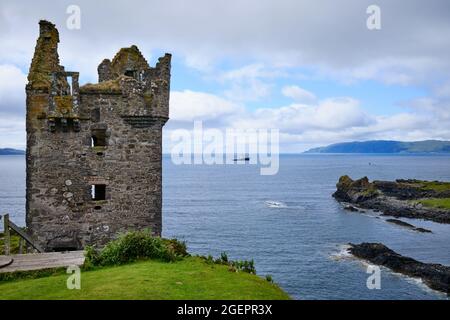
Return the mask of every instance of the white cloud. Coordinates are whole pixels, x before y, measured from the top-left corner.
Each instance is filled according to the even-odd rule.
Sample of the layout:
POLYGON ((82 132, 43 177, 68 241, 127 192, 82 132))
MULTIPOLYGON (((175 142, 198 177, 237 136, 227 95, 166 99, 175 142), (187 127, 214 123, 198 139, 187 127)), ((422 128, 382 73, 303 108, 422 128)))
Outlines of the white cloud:
POLYGON ((276 68, 260 63, 254 63, 238 68, 229 70, 224 72, 216 71, 216 75, 211 75, 210 77, 217 80, 221 84, 228 87, 224 92, 225 97, 231 100, 243 102, 248 101, 259 101, 269 96, 272 92, 275 80, 288 75, 283 70, 283 68, 276 68))
POLYGON ((443 98, 450 98, 450 81, 443 84, 437 88, 436 88, 435 92, 438 97, 443 98))
POLYGON ((291 86, 286 86, 282 88, 282 94, 287 97, 291 98, 296 101, 299 102, 310 102, 315 100, 316 96, 312 93, 298 86, 293 85, 291 86))
POLYGON ((239 82, 232 83, 229 89, 225 90, 224 94, 228 99, 236 101, 258 101, 263 98, 268 97, 271 93, 273 85, 256 79, 251 79, 247 81, 239 82))
POLYGON ((285 74, 278 69, 272 69, 260 63, 256 63, 254 64, 246 65, 237 69, 233 69, 223 73, 220 77, 223 80, 234 81, 238 81, 244 79, 269 78, 281 77, 285 74))
MULTIPOLYGON (((173 93, 171 97, 172 119, 169 123, 169 127, 165 131, 165 135, 177 126, 173 120, 181 120, 185 129, 192 129, 192 120, 204 120, 205 127, 215 127, 223 130, 228 127, 239 129, 269 129, 274 128, 280 130, 280 146, 282 152, 300 152, 318 146, 345 141, 386 139, 387 140, 413 141, 429 139, 450 139, 450 117, 443 117, 444 112, 450 108, 437 108, 435 99, 425 98, 414 101, 415 107, 414 112, 406 112, 390 115, 371 115, 361 106, 359 101, 351 97, 337 97, 306 103, 294 103, 289 105, 272 108, 260 108, 253 111, 245 110, 231 100, 214 95, 200 92, 184 91, 173 93)), ((166 141, 166 150, 170 143, 166 141)))
POLYGON ((438 122, 443 122, 447 121, 450 122, 450 99, 444 95, 440 96, 431 96, 418 98, 408 101, 402 103, 402 105, 410 109, 420 116, 424 117, 428 117, 433 116, 437 118, 438 122))
MULTIPOLYGON (((373 78, 394 83, 408 83, 417 77, 417 66, 428 75, 437 72, 445 76, 450 70, 450 39, 446 35, 450 33, 449 5, 448 0, 436 0, 430 5, 420 0, 411 0, 406 3, 387 0, 378 0, 377 4, 382 8, 382 29, 372 33, 365 27, 366 9, 373 0, 345 0, 337 7, 334 0, 282 0, 276 3, 270 0, 229 1, 225 4, 218 1, 198 0, 194 7, 181 0, 163 1, 134 1, 133 19, 123 19, 129 5, 125 2, 115 2, 106 6, 101 3, 83 0, 77 1, 82 13, 81 30, 69 30, 65 27, 67 2, 44 0, 39 2, 3 0, 0 9, 0 39, 2 46, 0 61, 18 62, 23 66, 29 63, 37 34, 37 21, 42 18, 55 22, 60 29, 62 61, 69 69, 79 70, 89 77, 94 78, 96 67, 103 57, 110 57, 118 48, 135 43, 147 52, 164 49, 186 58, 190 65, 203 69, 224 59, 239 61, 263 61, 267 64, 316 67, 328 73, 343 73, 351 77, 373 78), (384 72, 378 72, 376 65, 385 65, 384 72), (142 39, 150 40, 143 43, 142 39)), ((425 74, 420 78, 427 79, 425 74)))
POLYGON ((296 133, 319 129, 332 131, 349 127, 354 127, 365 126, 371 122, 371 117, 361 109, 357 100, 345 97, 343 98, 332 98, 321 101, 317 104, 293 104, 278 108, 266 108, 257 110, 246 118, 235 119, 232 125, 236 127, 257 128, 275 128, 285 132, 296 133))
POLYGON ((0 65, 0 113, 16 114, 14 115, 20 114, 25 115, 25 86, 27 82, 27 78, 25 74, 23 74, 21 70, 15 66, 7 64, 8 65, 0 65))
POLYGON ((197 92, 189 90, 185 90, 183 91, 172 91, 170 95, 170 116, 171 120, 178 121, 211 120, 226 116, 237 112, 241 109, 239 105, 215 95, 201 92, 197 92))
MULTIPOLYGON (((195 118, 206 120, 206 124, 213 123, 219 128, 232 127, 238 129, 280 129, 281 152, 299 152, 315 146, 345 141, 380 139, 408 141, 431 139, 450 139, 450 130, 449 121, 442 117, 432 109, 428 112, 413 113, 407 112, 385 116, 377 116, 367 113, 360 105, 359 101, 350 97, 344 97, 330 98, 308 104, 302 104, 296 103, 276 108, 261 108, 251 112, 244 112, 239 107, 223 108, 224 105, 234 105, 231 101, 206 94, 195 93, 196 97, 195 104, 207 106, 206 110, 222 110, 221 112, 206 115, 206 112, 200 112, 201 117, 195 118), (216 121, 221 118, 220 124, 216 121)), ((192 128, 192 122, 186 128, 192 128)), ((186 121, 194 118, 186 117, 186 121)))
POLYGON ((0 148, 10 148, 25 149, 26 145, 25 117, 13 116, 0 112, 0 120, 1 118, 0 127, 0 148))
POLYGON ((0 145, 24 144, 25 76, 22 71, 29 67, 38 34, 38 20, 43 18, 55 22, 60 32, 59 50, 62 64, 69 70, 80 71, 82 82, 97 80, 96 68, 103 58, 112 58, 120 47, 136 44, 150 61, 151 53, 163 50, 173 53, 174 62, 184 62, 187 66, 197 69, 221 86, 215 94, 187 90, 171 92, 171 120, 168 127, 200 118, 216 126, 279 127, 291 148, 349 140, 378 138, 405 139, 437 138, 450 139, 450 59, 450 25, 448 0, 435 0, 432 5, 419 0, 410 0, 407 4, 388 0, 377 0, 382 10, 382 29, 374 33, 365 28, 366 8, 373 0, 343 0, 343 5, 337 6, 334 0, 282 0, 276 3, 270 0, 229 1, 225 4, 218 1, 200 0, 193 6, 181 0, 163 1, 134 1, 133 19, 124 19, 129 5, 124 2, 112 2, 107 5, 91 1, 77 1, 82 13, 81 30, 69 30, 65 27, 67 1, 23 1, 3 0, 0 6, 0 65, 0 145), (314 76, 343 82, 375 80, 390 85, 414 85, 421 89, 435 88, 434 95, 408 102, 410 112, 387 116, 373 116, 353 98, 332 98, 320 101, 302 88, 291 86, 283 88, 282 93, 294 100, 293 104, 276 108, 244 112, 243 101, 263 101, 268 98, 289 70, 305 70, 314 76), (223 73, 223 65, 242 66, 223 73), (434 88, 441 79, 443 84, 434 88))

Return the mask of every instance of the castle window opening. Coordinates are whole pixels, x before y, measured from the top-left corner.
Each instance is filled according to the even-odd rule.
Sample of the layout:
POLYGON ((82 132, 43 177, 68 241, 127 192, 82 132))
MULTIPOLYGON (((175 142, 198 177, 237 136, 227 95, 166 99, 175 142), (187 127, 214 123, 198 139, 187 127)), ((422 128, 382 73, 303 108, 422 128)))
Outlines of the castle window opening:
POLYGON ((136 71, 134 70, 126 70, 125 72, 125 76, 131 77, 137 80, 136 77, 136 71))
POLYGON ((67 76, 66 79, 69 87, 68 88, 69 92, 66 93, 69 95, 73 95, 73 77, 71 76, 67 76))
POLYGON ((92 200, 96 201, 105 200, 106 198, 106 185, 102 184, 91 185, 91 194, 92 200))
POLYGON ((106 146, 106 130, 96 130, 92 133, 91 140, 91 147, 106 146))

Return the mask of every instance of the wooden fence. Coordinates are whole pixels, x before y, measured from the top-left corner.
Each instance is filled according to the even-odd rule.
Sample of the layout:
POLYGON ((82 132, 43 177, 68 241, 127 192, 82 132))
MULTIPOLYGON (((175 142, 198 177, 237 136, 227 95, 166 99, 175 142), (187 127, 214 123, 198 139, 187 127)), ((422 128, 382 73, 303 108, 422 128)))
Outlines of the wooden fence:
POLYGON ((3 217, 4 225, 4 244, 5 248, 4 251, 5 255, 11 255, 11 232, 13 232, 19 236, 19 254, 23 253, 24 243, 29 246, 33 248, 38 252, 45 252, 38 244, 34 242, 30 235, 27 234, 23 229, 19 227, 15 224, 9 219, 9 214, 5 214, 3 217))

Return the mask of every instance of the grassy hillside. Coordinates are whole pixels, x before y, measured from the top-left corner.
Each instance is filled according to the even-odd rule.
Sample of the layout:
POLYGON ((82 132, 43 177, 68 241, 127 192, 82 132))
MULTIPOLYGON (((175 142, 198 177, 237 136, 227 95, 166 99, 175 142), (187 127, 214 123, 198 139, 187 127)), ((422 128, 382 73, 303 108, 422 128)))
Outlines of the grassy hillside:
POLYGON ((305 152, 308 153, 450 153, 450 141, 444 141, 432 140, 412 142, 389 141, 379 140, 374 141, 350 142, 333 144, 328 146, 311 149, 305 152))
POLYGON ((9 148, 0 148, 0 155, 24 155, 26 151, 20 150, 9 148))
POLYGON ((424 199, 420 201, 419 202, 426 206, 431 207, 439 208, 444 209, 450 209, 450 198, 439 198, 435 199, 424 199))
POLYGON ((180 261, 170 263, 153 260, 142 261, 115 267, 106 267, 90 271, 81 271, 81 290, 70 290, 66 288, 67 274, 54 275, 42 278, 23 280, 16 280, 0 283, 0 299, 289 299, 288 295, 277 286, 257 276, 244 272, 230 272, 227 265, 209 264, 197 257, 187 257, 180 261))

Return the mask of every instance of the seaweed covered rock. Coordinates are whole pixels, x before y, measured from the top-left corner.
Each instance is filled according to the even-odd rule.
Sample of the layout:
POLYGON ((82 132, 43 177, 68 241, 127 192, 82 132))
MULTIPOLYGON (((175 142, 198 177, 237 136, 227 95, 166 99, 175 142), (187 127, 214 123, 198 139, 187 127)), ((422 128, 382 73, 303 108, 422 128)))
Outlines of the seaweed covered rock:
POLYGON ((374 264, 386 267, 396 272, 409 276, 419 278, 432 289, 447 293, 450 293, 450 267, 439 264, 425 263, 421 262, 409 257, 405 257, 388 248, 388 247, 380 243, 363 243, 359 244, 350 244, 349 252, 357 257, 368 261, 374 264))
POLYGON ((423 233, 432 233, 432 231, 424 228, 416 227, 413 225, 403 221, 396 219, 387 219, 386 222, 387 222, 401 226, 409 229, 415 231, 423 233))

